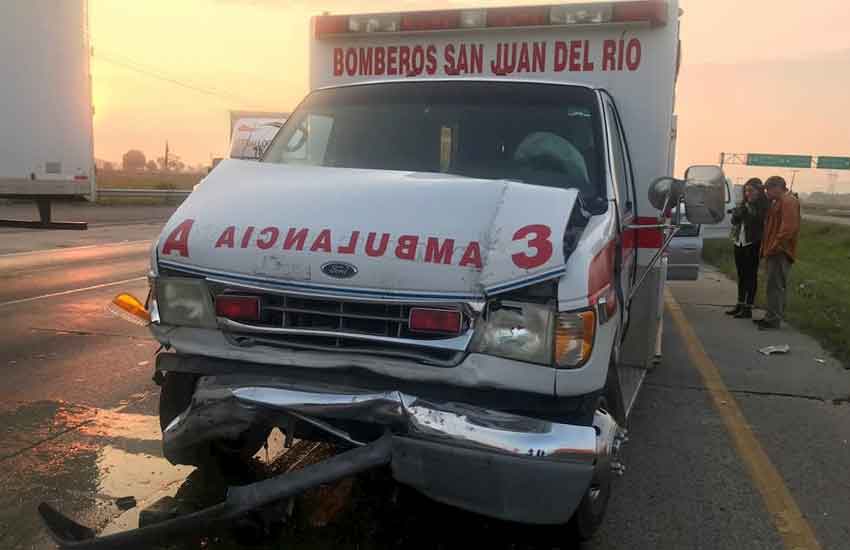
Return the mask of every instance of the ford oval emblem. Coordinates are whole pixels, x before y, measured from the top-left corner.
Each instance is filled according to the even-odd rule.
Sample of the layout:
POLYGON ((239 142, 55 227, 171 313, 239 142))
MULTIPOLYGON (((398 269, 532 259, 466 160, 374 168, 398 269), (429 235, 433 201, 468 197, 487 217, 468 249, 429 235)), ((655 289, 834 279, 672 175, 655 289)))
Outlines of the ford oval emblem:
POLYGON ((322 265, 321 270, 325 275, 338 279, 346 279, 354 277, 358 273, 358 269, 354 265, 343 262, 329 262, 322 265))

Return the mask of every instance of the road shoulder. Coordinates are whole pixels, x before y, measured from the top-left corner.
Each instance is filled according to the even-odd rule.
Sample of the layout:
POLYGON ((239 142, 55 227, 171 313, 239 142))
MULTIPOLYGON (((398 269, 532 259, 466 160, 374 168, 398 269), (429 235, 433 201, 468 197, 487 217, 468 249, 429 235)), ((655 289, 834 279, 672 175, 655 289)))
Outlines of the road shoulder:
POLYGON ((845 519, 850 515, 846 498, 848 485, 846 473, 850 460, 850 405, 844 403, 850 393, 850 374, 813 339, 787 326, 780 331, 760 333, 750 321, 729 319, 722 311, 735 301, 735 284, 713 269, 707 269, 700 282, 671 284, 671 291, 729 392, 737 402, 744 418, 800 508, 803 518, 812 525, 823 548, 839 548, 846 544, 850 532, 845 519), (791 349, 790 354, 765 356, 757 352, 761 347, 787 343, 791 349))

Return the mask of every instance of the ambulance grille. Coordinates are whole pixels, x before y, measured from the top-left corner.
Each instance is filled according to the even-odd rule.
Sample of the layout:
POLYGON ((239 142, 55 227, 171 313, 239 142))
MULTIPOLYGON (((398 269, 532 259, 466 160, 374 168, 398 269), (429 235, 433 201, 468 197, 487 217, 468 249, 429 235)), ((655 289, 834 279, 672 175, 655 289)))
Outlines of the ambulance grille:
MULTIPOLYGON (((289 295, 263 294, 261 298, 261 322, 243 323, 242 330, 229 329, 230 336, 240 338, 243 344, 252 343, 302 349, 383 355, 416 360, 447 366, 454 366, 463 358, 464 351, 441 347, 439 342, 448 336, 418 333, 411 331, 408 325, 409 313, 413 305, 400 303, 380 303, 318 299, 289 295), (269 332, 251 331, 249 327, 279 329, 286 329, 288 334, 276 334, 269 332)), ((244 295, 244 292, 233 289, 233 293, 244 295)), ((465 330, 469 328, 469 322, 465 319, 465 330)))

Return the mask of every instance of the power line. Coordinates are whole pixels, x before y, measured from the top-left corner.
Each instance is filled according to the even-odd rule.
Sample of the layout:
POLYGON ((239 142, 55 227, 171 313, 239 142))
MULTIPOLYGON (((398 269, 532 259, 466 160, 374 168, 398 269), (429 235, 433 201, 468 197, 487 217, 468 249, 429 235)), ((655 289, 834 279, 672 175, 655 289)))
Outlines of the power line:
POLYGON ((109 63, 143 75, 152 78, 203 94, 210 96, 229 103, 236 101, 242 104, 249 104, 250 102, 243 98, 235 94, 193 84, 180 80, 155 69, 147 67, 132 60, 111 54, 104 54, 96 51, 93 56, 108 63, 109 63))

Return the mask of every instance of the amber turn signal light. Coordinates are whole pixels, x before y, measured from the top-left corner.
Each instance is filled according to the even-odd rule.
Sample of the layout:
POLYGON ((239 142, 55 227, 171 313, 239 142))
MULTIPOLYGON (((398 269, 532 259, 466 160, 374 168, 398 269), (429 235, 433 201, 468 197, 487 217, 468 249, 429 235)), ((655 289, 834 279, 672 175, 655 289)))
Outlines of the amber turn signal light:
POLYGON ((129 322, 144 326, 150 325, 151 320, 150 314, 141 301, 131 294, 123 293, 117 296, 111 301, 107 307, 108 311, 121 318, 129 322))

